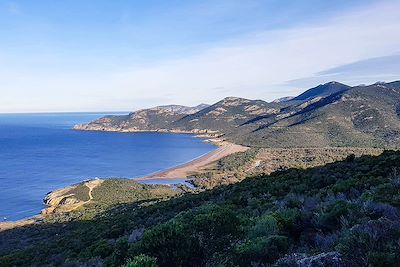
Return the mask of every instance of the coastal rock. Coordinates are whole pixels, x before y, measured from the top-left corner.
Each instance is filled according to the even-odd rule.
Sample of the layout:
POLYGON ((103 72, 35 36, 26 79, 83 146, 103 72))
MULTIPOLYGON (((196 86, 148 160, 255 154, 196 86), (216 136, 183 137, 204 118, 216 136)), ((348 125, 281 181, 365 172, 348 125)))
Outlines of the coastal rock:
POLYGON ((64 188, 56 190, 47 194, 43 201, 49 207, 41 211, 41 215, 47 215, 58 212, 66 212, 71 211, 87 203, 93 199, 92 193, 93 189, 101 184, 104 181, 100 179, 93 179, 74 185, 64 188))

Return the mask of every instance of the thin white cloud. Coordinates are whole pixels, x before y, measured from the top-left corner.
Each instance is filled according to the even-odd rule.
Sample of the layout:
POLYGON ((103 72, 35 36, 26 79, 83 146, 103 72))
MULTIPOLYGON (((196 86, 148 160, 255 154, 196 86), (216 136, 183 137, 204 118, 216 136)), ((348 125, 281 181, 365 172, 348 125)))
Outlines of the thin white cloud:
POLYGON ((280 95, 276 92, 278 88, 286 89, 279 86, 289 80, 311 77, 321 71, 345 64, 373 57, 378 57, 393 54, 399 51, 400 43, 400 18, 397 13, 400 8, 400 4, 397 0, 373 5, 366 8, 322 21, 317 25, 311 25, 283 30, 260 33, 249 39, 223 44, 198 55, 183 59, 166 62, 150 67, 114 74, 116 87, 123 89, 125 94, 134 93, 142 95, 152 95, 167 91, 175 95, 177 100, 193 104, 197 102, 200 97, 202 102, 208 99, 216 100, 224 95, 212 88, 219 87, 230 88, 230 94, 254 98, 272 99, 280 95), (269 91, 276 91, 272 95, 269 91))
POLYGON ((362 60, 332 68, 318 73, 314 76, 288 81, 288 85, 304 87, 309 87, 330 80, 340 81, 349 85, 368 84, 374 83, 378 81, 391 81, 400 79, 400 54, 397 55, 378 57, 362 60))
POLYGON ((6 96, 0 99, 0 112, 50 110, 55 111, 78 110, 129 110, 161 104, 175 103, 193 105, 203 102, 211 103, 229 95, 270 100, 283 96, 298 93, 303 89, 287 83, 287 81, 302 79, 312 80, 325 70, 375 57, 381 57, 398 53, 400 48, 400 17, 398 13, 400 6, 399 1, 382 1, 376 4, 323 20, 316 24, 259 33, 240 39, 218 44, 198 54, 174 60, 155 63, 151 66, 139 67, 128 70, 120 70, 108 73, 102 72, 51 73, 33 70, 30 74, 24 74, 0 71, 0 85, 6 96))

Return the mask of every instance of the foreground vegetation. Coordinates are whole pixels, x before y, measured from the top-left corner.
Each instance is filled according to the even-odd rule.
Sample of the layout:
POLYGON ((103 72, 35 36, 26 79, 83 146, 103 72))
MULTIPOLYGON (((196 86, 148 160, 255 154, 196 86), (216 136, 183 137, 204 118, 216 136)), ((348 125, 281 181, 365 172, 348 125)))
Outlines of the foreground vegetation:
POLYGON ((25 227, 0 233, 0 266, 44 265, 77 266, 159 266, 371 266, 398 266, 400 259, 400 152, 387 151, 379 156, 364 156, 360 158, 350 156, 343 161, 309 169, 290 169, 248 178, 239 183, 223 186, 199 193, 191 193, 151 201, 141 198, 139 202, 122 203, 89 219, 84 220, 77 218, 67 223, 63 221, 25 227))

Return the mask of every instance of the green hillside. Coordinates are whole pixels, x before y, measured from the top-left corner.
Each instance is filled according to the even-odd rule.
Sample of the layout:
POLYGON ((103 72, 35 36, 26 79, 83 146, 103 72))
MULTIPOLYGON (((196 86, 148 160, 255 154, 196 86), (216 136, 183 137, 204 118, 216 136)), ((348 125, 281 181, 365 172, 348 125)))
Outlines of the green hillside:
MULTIPOLYGON (((45 266, 120 266, 128 260, 157 263, 150 266, 354 266, 397 266, 400 257, 400 153, 388 151, 379 156, 348 157, 346 160, 311 169, 291 169, 266 176, 250 177, 240 183, 198 193, 191 193, 161 201, 144 201, 142 194, 139 202, 122 204, 91 218, 71 217, 70 221, 60 218, 46 224, 33 225, 0 233, 0 266, 24 266, 28 265, 45 266)), ((108 190, 117 190, 118 186, 114 183, 108 190)))
POLYGON ((387 86, 382 84, 354 87, 346 91, 310 101, 283 109, 281 113, 275 116, 262 117, 241 126, 236 132, 229 137, 239 143, 257 146, 276 147, 315 147, 338 146, 369 147, 398 147, 400 143, 400 119, 399 115, 400 99, 400 87, 397 87, 398 83, 392 83, 387 86))

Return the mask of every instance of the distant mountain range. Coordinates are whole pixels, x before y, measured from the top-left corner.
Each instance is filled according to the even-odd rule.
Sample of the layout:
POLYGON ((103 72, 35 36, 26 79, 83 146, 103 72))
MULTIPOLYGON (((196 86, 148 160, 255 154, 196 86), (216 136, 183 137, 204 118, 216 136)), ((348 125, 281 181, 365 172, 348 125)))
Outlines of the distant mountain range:
POLYGON ((269 103, 261 100, 252 100, 234 97, 228 97, 210 106, 204 104, 194 107, 188 107, 173 105, 140 110, 125 116, 107 116, 83 125, 77 125, 74 129, 83 130, 184 132, 201 133, 217 133, 234 142, 251 146, 274 147, 313 147, 336 146, 377 147, 398 147, 400 143, 400 81, 388 83, 380 83, 352 87, 338 82, 331 82, 312 88, 293 98, 283 98, 269 103))

